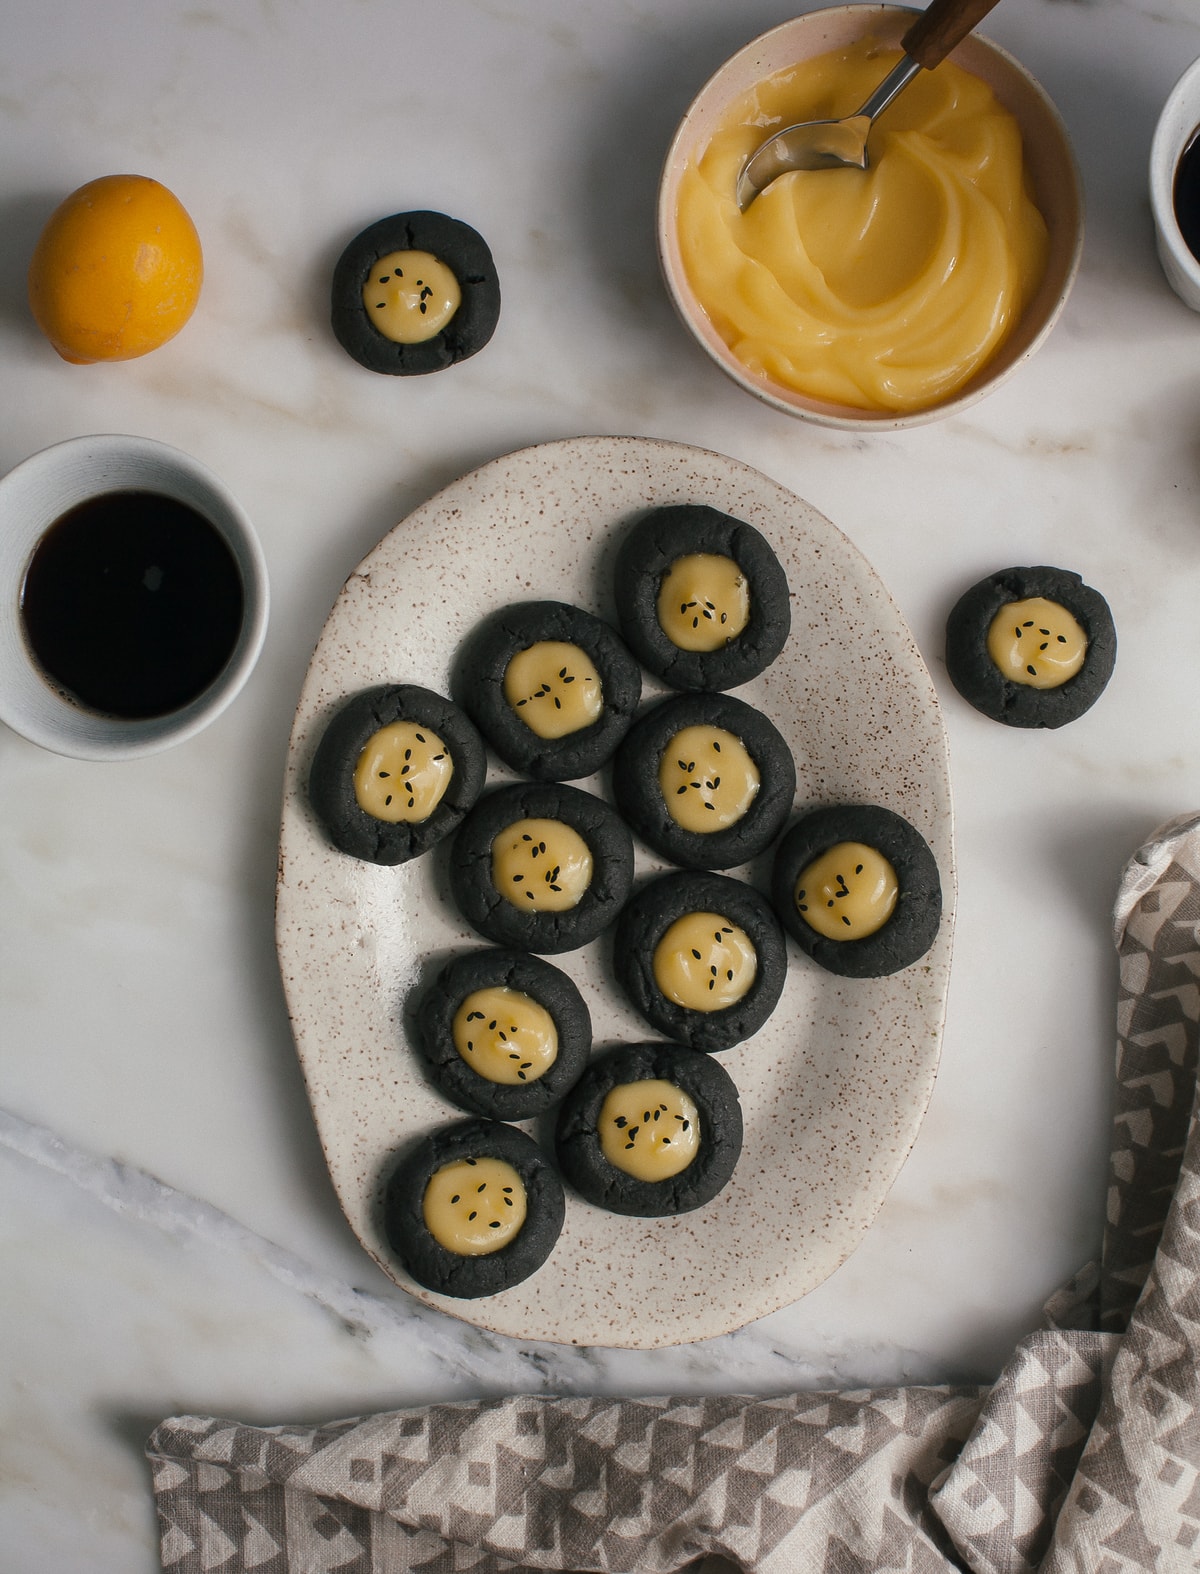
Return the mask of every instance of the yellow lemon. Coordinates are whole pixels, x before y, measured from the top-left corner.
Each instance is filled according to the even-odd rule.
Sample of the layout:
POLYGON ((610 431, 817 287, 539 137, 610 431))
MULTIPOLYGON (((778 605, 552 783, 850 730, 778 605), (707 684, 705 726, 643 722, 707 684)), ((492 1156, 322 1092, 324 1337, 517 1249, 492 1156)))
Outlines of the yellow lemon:
POLYGON ((94 180, 76 190, 52 213, 35 248, 28 274, 29 299, 34 318, 59 355, 73 363, 128 360, 155 350, 179 332, 196 307, 204 273, 200 241, 190 217, 173 193, 153 179, 135 175, 113 175, 94 180))

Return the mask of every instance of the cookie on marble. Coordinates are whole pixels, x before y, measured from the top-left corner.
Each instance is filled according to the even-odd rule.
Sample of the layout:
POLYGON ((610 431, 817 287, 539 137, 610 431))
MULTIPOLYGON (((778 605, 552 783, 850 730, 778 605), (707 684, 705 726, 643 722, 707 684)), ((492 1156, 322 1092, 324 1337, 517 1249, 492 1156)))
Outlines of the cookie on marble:
POLYGON ((466 1299, 495 1295, 527 1279, 544 1263, 558 1240, 565 1214, 565 1200, 558 1174, 536 1143, 517 1127, 483 1119, 463 1122, 428 1133, 401 1159, 385 1183, 382 1234, 413 1280, 439 1294, 466 1299))
POLYGON ((1045 566, 1007 568, 983 579, 963 595, 948 616, 945 659, 950 678, 961 695, 986 716, 1010 726, 1026 728, 1057 728, 1080 717, 1098 700, 1114 670, 1118 642, 1108 602, 1073 572, 1045 566))
POLYGON ((466 715, 451 701, 418 685, 383 685, 359 692, 344 703, 327 724, 313 757, 308 783, 310 802, 336 847, 350 856, 383 865, 396 865, 421 855, 455 831, 482 791, 487 770, 484 743, 466 715))
POLYGON ((415 1017, 417 1044, 433 1082, 453 1103, 470 1112, 506 1122, 538 1116, 558 1103, 582 1073, 591 1049, 591 1020, 585 1001, 570 976, 540 958, 517 951, 487 948, 453 957, 418 999, 415 1017))
POLYGON ((662 875, 644 886, 623 910, 614 933, 614 966, 618 982, 637 1011, 653 1028, 693 1051, 718 1052, 743 1041, 759 1030, 777 1006, 786 979, 787 961, 785 938, 769 901, 744 882, 705 870, 662 875))
POLYGON ((620 625, 627 643, 647 669, 676 689, 724 691, 747 682, 771 665, 783 648, 790 630, 790 594, 785 572, 768 541, 751 525, 703 504, 659 507, 641 518, 628 533, 618 555, 614 585, 620 625))
POLYGON ((879 806, 840 805, 812 811, 790 828, 777 849, 772 876, 772 901, 783 925, 807 955, 829 972, 852 978, 887 976, 915 964, 930 948, 937 935, 943 913, 940 880, 935 855, 919 832, 903 817, 879 806))
POLYGON ((496 753, 515 770, 538 781, 575 780, 592 774, 609 760, 633 720, 641 695, 641 673, 637 663, 615 631, 601 619, 576 606, 556 601, 538 601, 509 606, 490 616, 466 644, 460 660, 457 686, 464 706, 496 753))
POLYGON ((450 889, 462 915, 477 932, 497 945, 543 954, 574 950, 595 938, 616 918, 630 891, 633 873, 633 845, 629 830, 611 806, 579 788, 553 783, 523 783, 497 789, 482 797, 455 834, 450 861, 450 889))
POLYGON ((733 695, 699 693, 678 695, 662 701, 639 718, 621 744, 614 762, 613 791, 619 809, 639 836, 666 859, 687 868, 726 869, 743 863, 765 849, 777 837, 793 805, 797 773, 790 749, 775 725, 764 715, 733 695))
POLYGON ((742 1146, 742 1115, 736 1086, 727 1072, 710 1058, 667 1043, 643 1043, 612 1050, 593 1062, 561 1106, 556 1130, 556 1152, 564 1178, 586 1200, 610 1212, 645 1218, 692 1212, 712 1200, 732 1177, 742 1146))
POLYGON ((337 340, 354 359, 371 371, 394 375, 419 375, 440 370, 474 355, 486 345, 495 330, 500 310, 500 286, 491 253, 484 239, 468 225, 438 212, 424 210, 396 214, 372 224, 347 245, 335 267, 332 283, 331 322, 337 340))

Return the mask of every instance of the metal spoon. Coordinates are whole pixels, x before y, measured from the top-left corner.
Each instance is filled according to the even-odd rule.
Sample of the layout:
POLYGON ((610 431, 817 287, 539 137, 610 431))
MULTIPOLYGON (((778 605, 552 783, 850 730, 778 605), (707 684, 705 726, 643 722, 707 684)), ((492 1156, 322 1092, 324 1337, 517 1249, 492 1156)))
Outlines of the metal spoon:
POLYGON ((922 69, 934 69, 996 4, 999 0, 933 0, 900 40, 905 55, 853 117, 838 120, 814 121, 791 126, 773 135, 750 157, 737 180, 736 197, 740 211, 745 212, 761 192, 781 174, 797 170, 817 170, 845 166, 868 168, 867 138, 874 120, 922 69))

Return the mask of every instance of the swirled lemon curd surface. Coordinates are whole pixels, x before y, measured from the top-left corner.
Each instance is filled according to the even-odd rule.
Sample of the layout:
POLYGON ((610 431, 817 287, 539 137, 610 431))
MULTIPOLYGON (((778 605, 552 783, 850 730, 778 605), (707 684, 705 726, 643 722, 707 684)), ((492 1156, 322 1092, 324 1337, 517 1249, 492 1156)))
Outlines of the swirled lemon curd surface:
POLYGON ((743 215, 735 202, 736 180, 746 160, 770 134, 793 123, 852 115, 899 58, 899 51, 866 38, 767 78, 732 107, 700 157, 686 168, 679 185, 678 226, 682 259, 691 288, 720 336, 748 371, 814 399, 861 409, 906 413, 928 408, 952 396, 996 354, 1038 286, 1048 257, 1047 229, 1029 191, 1018 124, 983 81, 948 62, 919 76, 873 125, 869 168, 788 173, 769 186, 743 215))

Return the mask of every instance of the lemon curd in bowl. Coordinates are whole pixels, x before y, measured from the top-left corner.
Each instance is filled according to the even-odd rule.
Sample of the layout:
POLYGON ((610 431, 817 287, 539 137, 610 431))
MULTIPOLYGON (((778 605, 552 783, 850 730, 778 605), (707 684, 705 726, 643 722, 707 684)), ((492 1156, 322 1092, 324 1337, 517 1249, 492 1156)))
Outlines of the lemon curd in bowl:
POLYGON ((743 215, 735 198, 736 179, 747 158, 774 132, 797 122, 851 115, 900 58, 899 41, 914 13, 892 6, 845 6, 801 16, 746 48, 709 82, 685 117, 668 160, 660 199, 659 236, 664 272, 678 310, 709 354, 743 387, 791 413, 846 427, 919 425, 971 402, 1015 368, 1041 341, 1061 308, 1077 267, 1082 231, 1077 177, 1066 136, 1046 96, 1013 60, 978 37, 969 38, 937 70, 921 73, 877 121, 870 138, 871 167, 788 173, 769 186, 743 215))

